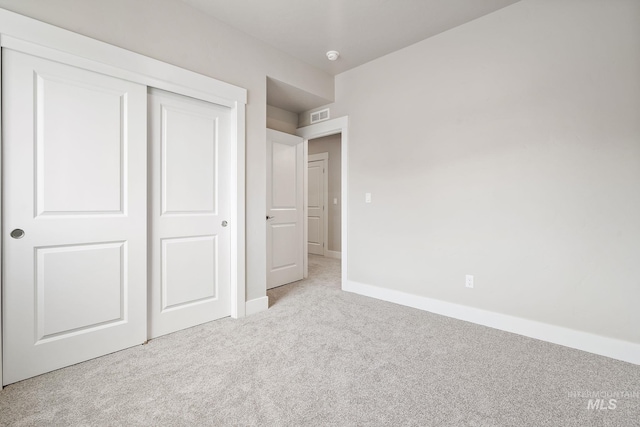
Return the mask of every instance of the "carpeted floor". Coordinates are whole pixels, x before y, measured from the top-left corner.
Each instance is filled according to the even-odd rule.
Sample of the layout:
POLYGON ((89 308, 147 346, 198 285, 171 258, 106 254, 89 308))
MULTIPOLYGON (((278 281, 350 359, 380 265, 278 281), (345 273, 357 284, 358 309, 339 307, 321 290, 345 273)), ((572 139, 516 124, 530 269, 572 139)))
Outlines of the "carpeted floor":
POLYGON ((0 425, 31 426, 97 425, 102 426, 182 426, 221 425, 304 426, 309 425, 358 426, 640 426, 640 367, 504 332, 344 292, 339 289, 339 260, 311 257, 309 279, 269 291, 270 310, 240 320, 224 319, 163 337, 139 346, 11 385, 0 392, 0 425), (634 397, 617 397, 614 409, 588 409, 589 398, 575 393, 636 393, 634 397))

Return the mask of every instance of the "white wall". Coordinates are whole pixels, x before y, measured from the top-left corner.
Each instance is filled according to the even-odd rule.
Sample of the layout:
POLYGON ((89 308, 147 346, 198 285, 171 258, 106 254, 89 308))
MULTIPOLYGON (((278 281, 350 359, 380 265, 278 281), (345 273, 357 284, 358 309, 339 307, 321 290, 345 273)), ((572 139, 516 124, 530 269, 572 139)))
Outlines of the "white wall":
POLYGON ((264 296, 266 292, 266 231, 264 221, 266 202, 265 176, 266 172, 266 79, 267 75, 326 99, 333 99, 334 82, 332 77, 214 19, 179 1, 173 0, 120 0, 98 1, 74 0, 0 0, 0 7, 160 60, 248 89, 246 170, 247 174, 247 300, 264 296))
POLYGON ((327 175, 328 181, 328 201, 329 205, 326 210, 328 217, 328 250, 337 252, 341 252, 341 152, 341 134, 336 134, 325 137, 309 140, 308 145, 308 154, 328 153, 329 155, 327 175), (337 199, 337 204, 333 204, 333 199, 337 199))
POLYGON ((640 2, 636 0, 526 0, 337 76, 333 117, 349 114, 349 280, 510 315, 640 344, 640 121, 640 2), (464 288, 465 274, 475 274, 475 290, 464 288), (364 204, 364 192, 372 192, 373 204, 364 204))

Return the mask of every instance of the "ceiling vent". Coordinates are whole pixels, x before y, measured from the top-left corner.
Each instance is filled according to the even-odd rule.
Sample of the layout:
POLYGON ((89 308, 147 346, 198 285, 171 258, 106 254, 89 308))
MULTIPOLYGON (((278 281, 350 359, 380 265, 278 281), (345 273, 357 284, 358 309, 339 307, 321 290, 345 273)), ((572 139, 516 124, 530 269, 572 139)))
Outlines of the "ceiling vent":
POLYGON ((311 113, 310 118, 310 120, 311 124, 329 119, 330 115, 329 114, 329 108, 326 109, 311 113))

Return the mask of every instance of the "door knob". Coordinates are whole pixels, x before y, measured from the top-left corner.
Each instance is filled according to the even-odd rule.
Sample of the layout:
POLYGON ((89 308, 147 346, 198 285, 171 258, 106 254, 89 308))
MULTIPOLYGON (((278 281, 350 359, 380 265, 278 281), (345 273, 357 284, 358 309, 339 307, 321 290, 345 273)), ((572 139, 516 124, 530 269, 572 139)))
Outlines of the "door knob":
POLYGON ((276 216, 271 216, 267 215, 266 218, 266 220, 274 219, 275 217, 276 216))
POLYGON ((19 239, 23 238, 25 234, 24 230, 20 229, 15 229, 11 231, 10 236, 15 239, 19 239))
POLYGON ((228 225, 228 223, 225 219, 224 222, 223 220, 221 224, 222 226, 223 227, 227 227, 228 225))

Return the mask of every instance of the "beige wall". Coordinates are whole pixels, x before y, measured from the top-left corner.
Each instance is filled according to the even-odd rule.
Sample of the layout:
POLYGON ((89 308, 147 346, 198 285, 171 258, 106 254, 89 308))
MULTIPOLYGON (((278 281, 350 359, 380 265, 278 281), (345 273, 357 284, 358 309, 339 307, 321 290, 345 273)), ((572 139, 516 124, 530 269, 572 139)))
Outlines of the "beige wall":
POLYGON ((360 282, 633 342, 640 343, 640 276, 637 269, 640 264, 640 2, 636 0, 524 0, 499 11, 337 76, 332 118, 349 114, 349 280, 360 282), (475 289, 465 289, 465 274, 475 275, 475 289), (373 204, 364 204, 364 192, 372 192, 373 204))
POLYGON ((337 134, 315 139, 309 141, 308 150, 308 154, 329 153, 328 168, 328 201, 329 205, 326 211, 328 215, 328 248, 330 251, 341 252, 341 147, 341 135, 337 134), (337 199, 337 204, 333 204, 333 199, 337 199))
POLYGON ((0 7, 160 60, 248 89, 246 169, 247 189, 247 300, 266 295, 266 233, 264 221, 266 202, 265 176, 266 172, 266 81, 267 75, 321 97, 333 99, 334 82, 332 77, 212 18, 179 1, 169 0, 0 0, 0 7))
POLYGON ((267 128, 295 135, 297 128, 298 118, 298 114, 279 108, 269 105, 267 105, 266 115, 266 124, 267 128))

